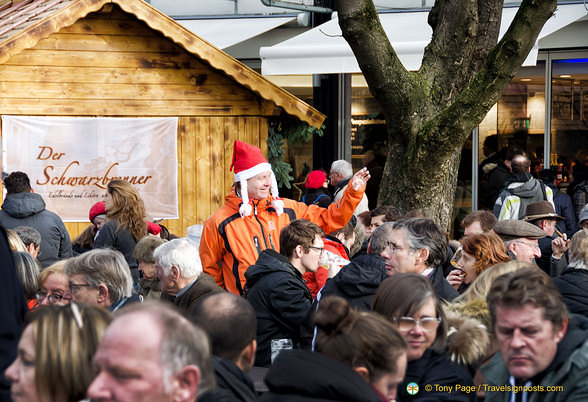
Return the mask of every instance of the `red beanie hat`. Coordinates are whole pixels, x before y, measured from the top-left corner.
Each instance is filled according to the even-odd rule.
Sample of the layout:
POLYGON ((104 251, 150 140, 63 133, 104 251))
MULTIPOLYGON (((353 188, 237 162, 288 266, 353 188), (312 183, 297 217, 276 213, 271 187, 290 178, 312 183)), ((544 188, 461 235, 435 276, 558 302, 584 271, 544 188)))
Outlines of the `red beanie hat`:
POLYGON ((283 201, 279 200, 278 188, 276 180, 270 165, 263 156, 260 149, 256 147, 235 139, 233 157, 230 169, 234 171, 235 182, 241 183, 241 196, 243 203, 239 210, 241 217, 249 216, 252 211, 252 207, 249 203, 247 188, 247 180, 259 174, 267 172, 272 172, 271 177, 272 182, 271 187, 271 194, 275 200, 271 203, 279 216, 283 211, 283 201))
POLYGON ((105 204, 103 201, 99 201, 92 206, 89 212, 89 216, 90 222, 94 223, 93 222, 93 219, 98 215, 106 214, 105 208, 105 204))
POLYGON ((315 170, 311 172, 308 175, 305 185, 306 188, 315 189, 322 187, 326 180, 326 173, 320 170, 315 170))

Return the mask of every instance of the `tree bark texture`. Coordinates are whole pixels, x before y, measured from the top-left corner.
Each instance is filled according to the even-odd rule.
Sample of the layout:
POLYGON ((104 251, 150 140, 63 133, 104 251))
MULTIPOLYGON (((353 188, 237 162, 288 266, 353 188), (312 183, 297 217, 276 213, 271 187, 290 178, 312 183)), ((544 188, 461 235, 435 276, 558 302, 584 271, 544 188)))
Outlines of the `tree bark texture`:
POLYGON ((452 214, 460 152, 466 139, 500 97, 505 87, 513 78, 532 48, 544 23, 554 14, 557 0, 524 0, 509 29, 498 43, 503 0, 437 0, 429 15, 428 22, 433 31, 432 39, 425 50, 421 67, 417 72, 407 71, 400 61, 382 27, 372 0, 336 0, 339 22, 344 37, 352 49, 373 95, 383 108, 388 133, 389 153, 381 184, 378 204, 394 205, 404 211, 421 208, 444 228, 448 228, 452 214))

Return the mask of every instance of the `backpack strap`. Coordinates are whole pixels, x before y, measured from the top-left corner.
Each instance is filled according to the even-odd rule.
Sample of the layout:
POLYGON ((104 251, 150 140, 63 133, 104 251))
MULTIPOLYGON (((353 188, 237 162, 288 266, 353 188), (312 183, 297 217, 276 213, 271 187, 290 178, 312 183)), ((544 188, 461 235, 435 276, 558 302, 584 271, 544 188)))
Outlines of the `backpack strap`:
POLYGON ((326 194, 322 194, 318 196, 312 204, 313 205, 318 205, 318 203, 319 199, 323 197, 324 196, 326 196, 326 194))

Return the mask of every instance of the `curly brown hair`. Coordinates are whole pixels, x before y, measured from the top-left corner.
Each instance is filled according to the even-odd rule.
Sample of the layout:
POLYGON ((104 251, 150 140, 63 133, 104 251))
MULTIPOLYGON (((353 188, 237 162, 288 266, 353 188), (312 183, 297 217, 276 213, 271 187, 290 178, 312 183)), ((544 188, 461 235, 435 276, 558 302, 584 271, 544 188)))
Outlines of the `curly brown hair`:
POLYGON ((512 259, 508 256, 506 247, 500 237, 494 233, 483 233, 469 236, 464 238, 460 241, 462 248, 462 250, 474 257, 476 261, 474 265, 475 272, 479 274, 489 267, 496 264, 509 261, 512 259))
POLYGON ((145 221, 146 211, 144 204, 137 191, 131 184, 124 180, 113 180, 107 184, 107 190, 112 196, 114 206, 107 211, 107 218, 115 221, 117 225, 117 230, 121 228, 126 228, 132 235, 137 242, 148 233, 147 225, 145 221))

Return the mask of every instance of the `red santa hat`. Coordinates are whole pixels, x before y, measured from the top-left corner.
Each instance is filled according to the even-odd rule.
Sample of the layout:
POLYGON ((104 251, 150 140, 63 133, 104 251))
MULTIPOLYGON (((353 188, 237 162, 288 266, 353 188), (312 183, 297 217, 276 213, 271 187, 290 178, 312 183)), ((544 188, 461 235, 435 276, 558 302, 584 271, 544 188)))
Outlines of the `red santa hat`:
POLYGON ((247 187, 247 180, 259 174, 267 172, 271 172, 271 194, 274 199, 272 202, 278 216, 283 212, 284 204, 279 198, 277 182, 271 166, 263 156, 260 149, 256 147, 241 141, 235 139, 233 157, 230 169, 234 171, 235 182, 239 182, 241 186, 241 197, 243 202, 239 210, 241 217, 249 216, 253 209, 249 201, 247 187))

